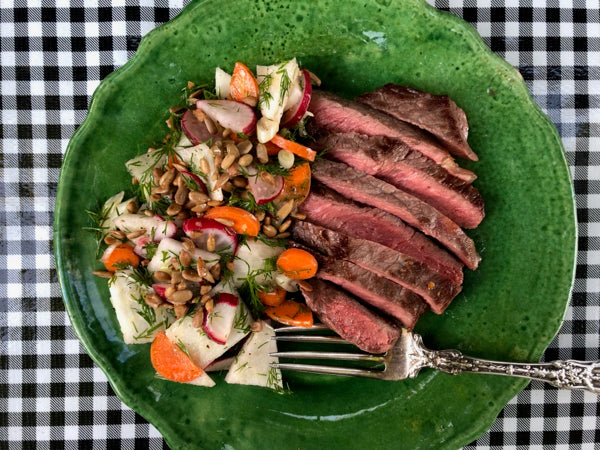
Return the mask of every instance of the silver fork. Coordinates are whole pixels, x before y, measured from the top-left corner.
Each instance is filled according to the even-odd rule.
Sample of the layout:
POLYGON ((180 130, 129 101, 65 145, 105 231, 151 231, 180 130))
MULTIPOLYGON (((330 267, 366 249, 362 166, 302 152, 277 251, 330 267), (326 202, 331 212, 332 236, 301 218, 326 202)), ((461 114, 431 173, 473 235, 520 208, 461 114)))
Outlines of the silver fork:
MULTIPOLYGON (((420 335, 404 330, 393 348, 384 354, 378 355, 363 353, 307 351, 273 352, 271 356, 282 358, 305 359, 318 359, 336 361, 356 361, 382 364, 384 369, 346 367, 293 363, 272 363, 271 366, 279 369, 320 374, 338 375, 390 380, 400 380, 416 377, 421 369, 428 367, 453 375, 466 372, 510 376, 532 379, 546 382, 558 388, 589 391, 600 395, 600 360, 592 361, 559 360, 546 363, 513 363, 492 361, 468 357, 455 350, 430 350, 425 347, 420 335)), ((275 340, 312 343, 351 344, 338 336, 327 336, 316 334, 292 334, 292 332, 301 332, 309 329, 300 327, 283 327, 276 330, 275 340)), ((325 325, 315 325, 309 330, 328 330, 325 325)))

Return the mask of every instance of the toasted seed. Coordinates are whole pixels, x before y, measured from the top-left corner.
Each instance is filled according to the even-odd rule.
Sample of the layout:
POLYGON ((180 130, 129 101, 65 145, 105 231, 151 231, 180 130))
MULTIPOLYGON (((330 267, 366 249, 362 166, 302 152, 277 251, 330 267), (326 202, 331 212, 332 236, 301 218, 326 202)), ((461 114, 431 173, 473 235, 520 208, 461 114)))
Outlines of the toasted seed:
POLYGON ((188 285, 187 280, 182 280, 182 281, 178 283, 176 287, 177 291, 180 291, 188 289, 189 286, 188 285))
POLYGON ((311 285, 305 281, 303 280, 299 280, 298 282, 298 286, 302 288, 302 290, 304 290, 308 292, 310 292, 313 290, 311 285))
POLYGON ((285 202, 283 206, 278 209, 276 216, 281 220, 285 219, 291 212, 294 206, 294 201, 295 200, 291 199, 286 202, 285 202))
POLYGON ((216 206, 220 206, 224 203, 222 201, 216 200, 211 200, 207 202, 208 205, 213 207, 216 206))
POLYGON ((268 155, 266 147, 263 143, 258 143, 256 146, 256 151, 257 157, 260 162, 264 164, 267 163, 269 158, 268 155))
POLYGON ((159 185, 162 187, 170 185, 173 181, 174 180, 177 173, 175 169, 174 168, 170 168, 167 172, 162 175, 159 181, 159 185))
POLYGON ((210 273, 213 277, 215 280, 219 280, 221 277, 221 265, 218 263, 217 263, 210 268, 210 273))
POLYGON ((171 188, 170 186, 158 186, 152 189, 152 194, 155 195, 161 195, 166 194, 170 192, 171 188))
POLYGON ((201 297, 200 302, 200 304, 205 305, 208 301, 212 299, 211 295, 205 294, 201 297))
POLYGON ((213 311, 214 307, 214 300, 211 298, 209 298, 205 303, 204 305, 206 310, 209 314, 213 311))
POLYGON ((198 307, 192 319, 192 326, 196 328, 201 328, 203 324, 204 315, 204 311, 203 308, 198 307))
POLYGON ((179 220, 184 220, 190 217, 188 211, 184 210, 182 210, 174 217, 179 220))
POLYGON ((261 222, 265 219, 266 213, 263 211, 257 211, 255 214, 255 216, 259 222, 261 222))
POLYGON ((285 233, 280 233, 275 237, 279 239, 284 239, 288 238, 291 234, 290 232, 283 232, 285 233))
POLYGON ((224 137, 224 138, 230 135, 232 131, 228 128, 224 128, 223 132, 222 133, 222 137, 224 137))
POLYGON ((263 327, 263 323, 262 320, 258 320, 260 321, 255 321, 251 326, 251 331, 255 332, 259 332, 261 331, 263 327))
POLYGON ((172 294, 176 292, 177 290, 175 286, 170 286, 165 289, 165 297, 169 298, 172 294))
POLYGON ((199 282, 202 280, 202 276, 201 278, 196 271, 189 269, 187 269, 182 272, 182 277, 186 280, 193 282, 199 282))
POLYGON ((210 149, 213 155, 221 155, 223 154, 222 147, 222 142, 220 141, 218 141, 212 145, 210 149))
POLYGON ((192 299, 193 295, 192 291, 187 289, 185 290, 180 290, 176 291, 169 296, 167 296, 167 299, 172 303, 176 305, 180 304, 179 305, 187 303, 188 301, 192 299))
POLYGON ((186 315, 189 308, 189 306, 184 304, 180 304, 178 305, 174 305, 174 311, 177 319, 180 319, 186 315))
POLYGON ((201 171, 205 174, 207 174, 210 172, 210 168, 209 164, 205 158, 201 158, 199 161, 199 167, 201 171))
POLYGON ((208 285, 202 285, 200 288, 200 294, 203 296, 208 293, 212 290, 212 286, 208 285))
POLYGON ((285 221, 279 226, 279 232, 282 233, 286 231, 291 225, 293 220, 289 219, 285 221))
POLYGON ((207 273, 208 273, 208 269, 206 264, 202 258, 200 256, 197 261, 197 271, 198 275, 204 278, 207 273))
POLYGON ((158 186, 160 184, 160 180, 164 173, 163 172, 160 168, 158 168, 154 167, 152 172, 153 174, 154 184, 158 186))
POLYGON ((180 270, 181 268, 178 260, 176 257, 172 257, 170 260, 170 265, 176 270, 180 270))
POLYGON ((250 152, 251 151, 253 146, 251 141, 247 140, 245 140, 237 144, 237 147, 240 153, 240 154, 244 155, 250 152))
POLYGON ((102 278, 105 278, 110 279, 115 274, 111 273, 113 272, 107 271, 94 270, 93 272, 92 270, 92 274, 102 278))
POLYGON ((177 171, 182 172, 188 171, 188 169, 185 163, 173 163, 172 165, 177 171))
POLYGON ((245 154, 239 158, 238 163, 241 167, 246 167, 250 165, 253 161, 253 156, 250 154, 245 154))
POLYGON ((156 149, 157 148, 150 147, 147 149, 147 153, 151 153, 155 151, 156 149))
POLYGON ((308 72, 308 73, 312 83, 313 84, 316 86, 320 86, 321 85, 321 81, 319 77, 313 73, 309 71, 308 72))
POLYGON ((206 243, 206 249, 210 252, 214 252, 216 246, 214 234, 210 233, 208 237, 206 243))
POLYGON ((188 267, 191 265, 192 261, 192 257, 190 253, 185 250, 181 249, 179 256, 179 259, 181 263, 184 267, 188 267))
POLYGON ((203 231, 199 230, 191 230, 188 232, 188 236, 193 240, 197 240, 200 239, 203 235, 203 231))
POLYGON ((291 217, 299 220, 303 220, 306 219, 306 214, 303 213, 298 211, 293 211, 290 215, 291 217))
POLYGON ((161 297, 155 293, 149 293, 145 295, 144 299, 146 304, 153 308, 157 308, 159 306, 163 303, 163 301, 161 297))
POLYGON ((147 259, 143 259, 140 264, 145 267, 146 266, 148 266, 150 262, 151 261, 147 259))
POLYGON ((181 242, 182 240, 182 245, 185 250, 191 253, 193 253, 194 252, 196 248, 194 243, 191 239, 186 237, 182 237, 181 242))
POLYGON ((126 238, 126 234, 123 231, 119 230, 110 230, 110 232, 109 232, 111 236, 117 239, 124 239, 126 238))
POLYGON ((130 201, 127 205, 127 211, 130 213, 135 213, 138 211, 138 207, 135 201, 130 201))
POLYGON ((184 109, 183 107, 179 106, 173 106, 169 108, 169 112, 174 114, 178 114, 182 112, 184 109))
POLYGON ((269 225, 271 224, 271 220, 272 220, 270 216, 266 216, 264 219, 264 224, 269 225))
POLYGON ((223 185, 221 189, 226 192, 232 192, 236 189, 235 188, 232 183, 228 181, 223 185))
POLYGON ((147 230, 143 228, 131 232, 126 234, 127 238, 127 239, 132 240, 145 234, 147 230))
POLYGON ((197 203, 205 203, 211 199, 205 193, 197 191, 190 191, 188 195, 190 200, 197 203))
POLYGON ((210 117, 206 116, 204 118, 204 122, 206 126, 208 131, 210 134, 214 134, 217 132, 217 128, 214 122, 210 117))
POLYGON ((181 211, 183 206, 177 203, 171 203, 167 209, 166 212, 169 216, 174 216, 180 213, 181 211))
POLYGON ((114 236, 108 235, 104 238, 104 243, 108 244, 106 245, 111 245, 117 242, 117 240, 114 236))
POLYGON ((266 171, 261 171, 259 177, 260 175, 260 179, 265 182, 272 185, 275 185, 275 179, 273 175, 270 172, 266 171))
POLYGON ((227 154, 229 155, 233 155, 237 158, 240 154, 238 147, 232 142, 228 142, 226 146, 227 154))
POLYGON ((162 271, 155 271, 153 275, 156 280, 160 281, 164 281, 166 282, 171 281, 171 276, 169 273, 162 271))
POLYGON ((150 196, 150 200, 153 202, 157 202, 161 200, 162 196, 163 195, 157 194, 151 194, 150 196))
POLYGON ((174 286, 181 282, 183 280, 181 272, 177 270, 171 272, 171 284, 174 286))
POLYGON ((268 237, 275 237, 277 234, 277 230, 274 226, 270 225, 263 225, 262 229, 264 234, 268 237))
POLYGON ((138 185, 139 183, 139 182, 138 178, 134 177, 132 177, 131 184, 134 185, 138 185))
POLYGON ((190 210, 196 213, 202 213, 206 211, 209 207, 209 205, 205 203, 206 204, 200 204, 195 206, 190 210))
POLYGON ((220 175, 215 184, 214 187, 215 190, 221 188, 228 180, 229 182, 229 175, 228 173, 224 173, 220 175))
POLYGON ((236 177, 236 176, 240 175, 240 167, 238 163, 236 162, 234 162, 227 170, 228 175, 229 173, 230 178, 236 177))
POLYGON ((195 83, 192 81, 188 80, 187 85, 187 89, 193 89, 195 87, 195 83))
POLYGON ((226 266, 229 271, 233 272, 234 270, 234 265, 233 261, 230 261, 226 263, 226 266))
POLYGON ((226 170, 235 162, 236 158, 237 157, 232 154, 228 154, 222 161, 221 164, 221 168, 225 170, 226 170))
POLYGON ((224 225, 229 227, 233 227, 235 223, 232 221, 228 219, 220 218, 214 218, 214 220, 224 225))

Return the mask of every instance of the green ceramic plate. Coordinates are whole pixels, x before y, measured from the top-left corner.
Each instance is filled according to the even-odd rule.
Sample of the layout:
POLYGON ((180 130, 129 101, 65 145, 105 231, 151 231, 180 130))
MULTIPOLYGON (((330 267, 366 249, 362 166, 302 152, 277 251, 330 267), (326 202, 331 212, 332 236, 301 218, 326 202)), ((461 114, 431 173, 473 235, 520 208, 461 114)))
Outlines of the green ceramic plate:
POLYGON ((288 377, 292 393, 283 396, 264 389, 219 383, 212 390, 157 380, 149 360, 149 345, 131 346, 123 345, 104 280, 94 278, 94 241, 82 228, 88 224, 85 211, 130 183, 123 164, 148 143, 164 136, 166 109, 175 102, 185 81, 210 82, 216 65, 230 70, 237 59, 251 66, 294 56, 323 79, 325 88, 350 97, 392 81, 435 93, 448 93, 467 113, 471 127, 469 141, 480 156, 480 162, 466 165, 480 175, 476 183, 485 200, 487 216, 481 226, 471 233, 483 258, 479 271, 467 271, 463 291, 443 316, 426 315, 417 328, 432 348, 456 348, 474 356, 520 361, 537 361, 560 326, 568 301, 573 278, 576 243, 573 193, 561 143, 556 130, 531 99, 519 73, 488 50, 471 26, 418 0, 332 0, 326 1, 209 0, 192 2, 176 19, 145 36, 135 57, 101 84, 94 96, 87 119, 72 138, 62 168, 56 205, 55 238, 56 256, 66 307, 74 328, 92 358, 103 369, 120 398, 155 425, 173 448, 393 448, 460 447, 486 432, 503 406, 526 385, 526 381, 501 377, 469 375, 451 376, 425 370, 417 379, 400 382, 384 382, 312 376, 288 377))

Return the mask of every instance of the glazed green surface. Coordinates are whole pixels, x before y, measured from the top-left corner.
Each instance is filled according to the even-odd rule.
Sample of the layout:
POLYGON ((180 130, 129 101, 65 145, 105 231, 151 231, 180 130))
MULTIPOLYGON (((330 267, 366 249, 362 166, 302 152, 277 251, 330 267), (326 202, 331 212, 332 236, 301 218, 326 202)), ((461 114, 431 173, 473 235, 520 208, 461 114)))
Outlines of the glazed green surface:
POLYGON ((431 348, 457 348, 472 356, 520 361, 537 361, 561 325, 573 279, 576 239, 573 194, 568 170, 557 131, 531 99, 518 72, 489 52, 471 27, 453 16, 438 12, 421 1, 265 1, 194 1, 179 17, 144 37, 135 58, 101 84, 94 96, 88 117, 71 141, 62 168, 56 205, 55 250, 65 303, 74 328, 92 358, 105 371, 120 398, 155 425, 173 448, 278 448, 301 449, 340 448, 455 448, 468 443, 487 430, 502 407, 527 384, 523 380, 479 375, 451 376, 425 370, 418 378, 395 383, 302 375, 286 377, 292 392, 283 396, 261 388, 227 385, 217 376, 217 387, 209 389, 166 382, 155 378, 149 359, 149 345, 124 346, 104 280, 93 277, 95 245, 92 236, 81 229, 89 224, 84 212, 131 183, 122 164, 165 133, 166 108, 177 102, 186 81, 211 82, 216 65, 230 71, 236 59, 251 66, 297 56, 302 65, 321 76, 324 88, 350 97, 392 81, 435 93, 447 93, 466 111, 470 125, 469 141, 481 161, 464 165, 479 174, 475 184, 486 201, 486 217, 479 228, 470 232, 483 259, 477 272, 466 270, 464 289, 443 316, 425 315, 417 329, 431 348))

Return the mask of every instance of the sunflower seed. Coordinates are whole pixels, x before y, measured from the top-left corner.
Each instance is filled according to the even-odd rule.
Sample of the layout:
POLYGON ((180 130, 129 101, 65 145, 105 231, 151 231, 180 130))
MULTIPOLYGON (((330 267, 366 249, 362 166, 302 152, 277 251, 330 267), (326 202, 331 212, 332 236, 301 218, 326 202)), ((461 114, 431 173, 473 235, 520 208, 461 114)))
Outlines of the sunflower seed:
POLYGON ((251 331, 255 332, 259 332, 261 331, 263 327, 263 323, 262 320, 260 320, 252 323, 251 327, 251 331))
POLYGON ((251 141, 247 140, 245 140, 237 144, 237 147, 240 153, 240 154, 244 155, 250 152, 251 151, 253 146, 251 141))
POLYGON ((146 234, 147 230, 143 228, 142 229, 136 230, 127 234, 127 239, 132 240, 145 234, 146 234))
POLYGON ((199 167, 203 174, 207 174, 210 172, 210 168, 209 164, 205 158, 201 158, 199 162, 199 167))
POLYGON ((210 252, 214 252, 216 247, 215 239, 214 234, 210 233, 208 237, 206 243, 206 249, 210 252))
POLYGON ((210 117, 206 116, 204 118, 204 122, 206 126, 208 131, 210 134, 214 134, 217 132, 217 128, 214 122, 210 117))
POLYGON ((180 186, 179 187, 175 194, 174 199, 177 204, 182 205, 186 203, 188 196, 189 190, 184 184, 180 186))
POLYGON ((195 206, 190 210, 196 213, 202 213, 206 211, 209 207, 209 205, 205 203, 206 204, 200 204, 195 206))
POLYGON ((185 250, 191 253, 193 253, 194 252, 196 248, 194 243, 191 239, 186 237, 182 237, 181 242, 182 240, 182 245, 185 250))
POLYGON ((130 213, 135 213, 138 211, 138 207, 135 201, 130 201, 127 205, 127 211, 130 213))
POLYGON ((290 198, 277 212, 277 217, 281 220, 285 219, 291 212, 294 206, 294 200, 290 198))
POLYGON ((209 196, 202 192, 196 191, 190 191, 188 195, 190 200, 196 203, 205 203, 210 200, 209 196))
POLYGON ((291 225, 293 220, 289 219, 285 221, 279 226, 279 232, 282 233, 286 231, 291 225))
POLYGON ((162 271, 155 271, 153 275, 155 279, 159 281, 170 282, 171 280, 171 276, 169 273, 162 271))
POLYGON ((102 278, 106 278, 108 279, 112 278, 114 274, 113 273, 108 271, 103 271, 96 270, 92 271, 93 276, 94 275, 102 278))
POLYGON ((184 304, 180 304, 182 305, 175 305, 174 307, 174 311, 177 319, 181 319, 182 318, 186 315, 189 308, 189 306, 184 304))
POLYGON ((199 307, 196 311, 193 317, 192 322, 192 326, 196 328, 198 328, 202 327, 203 323, 204 316, 204 312, 203 308, 199 307))
POLYGON ((221 164, 221 168, 225 170, 226 170, 235 162, 236 158, 236 156, 232 154, 228 154, 222 161, 221 164))
POLYGON ((180 213, 182 209, 182 206, 177 203, 173 203, 171 204, 170 204, 166 211, 167 215, 172 216, 174 216, 180 213))
POLYGON ((307 282, 303 280, 299 280, 298 282, 298 286, 304 291, 310 292, 313 290, 311 285, 307 282))
POLYGON ((253 156, 250 154, 245 154, 239 158, 238 163, 241 167, 246 167, 250 165, 253 161, 253 156))
POLYGON ((293 211, 290 215, 291 217, 299 220, 303 220, 306 219, 306 214, 297 211, 293 211))
POLYGON ((180 290, 176 291, 166 298, 170 301, 170 302, 176 305, 181 305, 186 303, 190 300, 192 299, 193 295, 192 291, 187 289, 185 290, 180 290))
POLYGON ((104 243, 108 244, 106 245, 111 245, 117 242, 117 240, 114 236, 110 235, 107 235, 104 239, 104 243))
POLYGON ((111 230, 110 233, 111 236, 117 239, 121 240, 126 238, 126 234, 122 231, 120 230, 111 230))
POLYGON ((266 171, 261 171, 259 176, 261 180, 271 185, 275 185, 275 179, 273 175, 270 172, 266 171))
POLYGON ((285 233, 280 233, 276 235, 276 238, 279 239, 284 239, 288 238, 291 234, 290 232, 283 232, 285 233))
POLYGON ((161 297, 155 293, 149 293, 145 295, 144 299, 146 304, 151 307, 153 308, 157 308, 159 306, 164 303, 161 297))
POLYGON ((170 168, 167 172, 162 175, 159 181, 159 185, 162 187, 169 186, 173 181, 174 180, 177 173, 175 169, 174 168, 170 168))
POLYGON ((260 162, 264 164, 267 163, 269 158, 268 155, 266 147, 263 143, 258 143, 256 147, 256 151, 257 157, 260 162))
POLYGON ((158 186, 160 184, 160 180, 164 173, 163 172, 160 168, 156 168, 155 166, 152 171, 154 182, 154 184, 158 186))
POLYGON ((270 225, 263 225, 262 229, 264 234, 268 237, 273 237, 277 235, 277 230, 274 226, 270 225))
POLYGON ((147 216, 151 217, 154 216, 154 212, 152 210, 146 209, 145 211, 144 209, 144 214, 147 216))
POLYGON ((213 311, 214 307, 214 300, 211 298, 209 298, 205 303, 204 305, 206 310, 209 314, 213 311))
POLYGON ((181 282, 183 278, 181 272, 177 270, 173 271, 172 271, 170 275, 171 277, 171 284, 174 286, 181 282))
POLYGON ((224 225, 229 227, 233 227, 235 224, 234 222, 228 219, 220 218, 214 218, 214 220, 224 225))
POLYGON ((196 271, 189 269, 187 269, 182 272, 182 276, 185 280, 193 282, 199 282, 202 280, 202 276, 201 278, 196 271))
POLYGON ((210 268, 210 273, 213 277, 215 280, 219 280, 221 277, 221 265, 218 263, 217 263, 210 268))
POLYGON ((183 267, 188 267, 191 265, 192 261, 192 257, 190 253, 185 250, 181 249, 179 256, 180 263, 181 263, 183 267))

